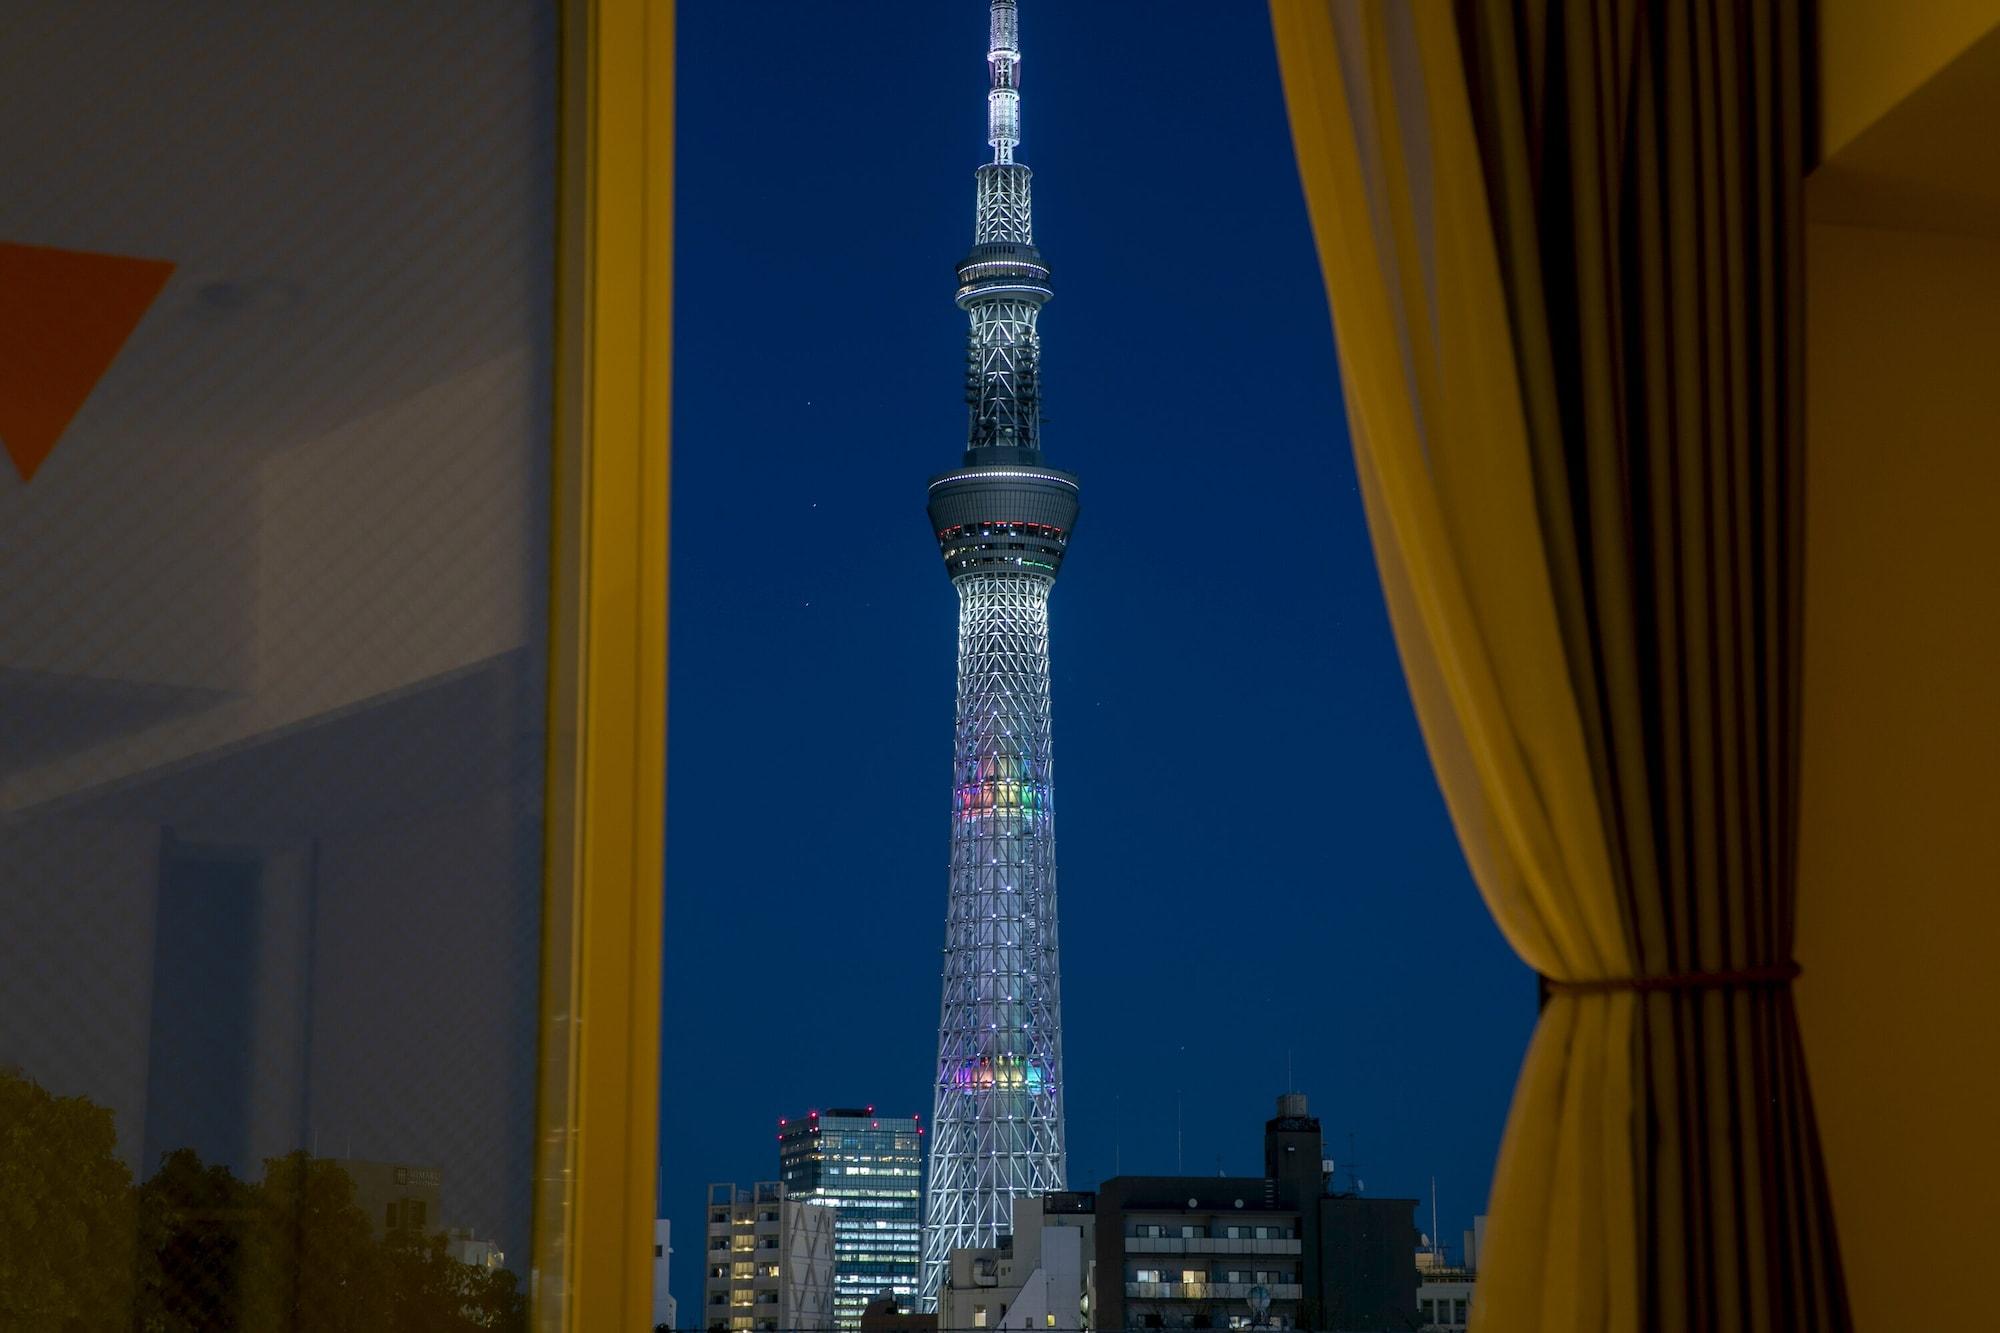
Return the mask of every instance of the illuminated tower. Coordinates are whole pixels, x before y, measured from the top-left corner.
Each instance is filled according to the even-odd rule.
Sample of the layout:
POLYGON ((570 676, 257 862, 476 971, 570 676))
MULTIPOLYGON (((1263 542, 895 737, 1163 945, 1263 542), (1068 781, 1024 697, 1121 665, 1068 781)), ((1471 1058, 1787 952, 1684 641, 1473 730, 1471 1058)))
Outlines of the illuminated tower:
POLYGON ((953 1248, 991 1245, 1012 1226, 1012 1199, 1065 1188, 1055 843, 1053 830, 1048 602, 1078 510, 1078 479, 1041 463, 1038 316, 1050 295, 1049 272, 1032 242, 1029 169, 1013 159, 1020 136, 1019 52, 1016 0, 991 0, 989 115, 992 160, 978 168, 976 242, 958 269, 957 303, 970 317, 966 388, 971 420, 963 465, 930 480, 928 513, 960 602, 950 873, 936 1088, 926 1209, 923 1296, 931 1309, 953 1248))

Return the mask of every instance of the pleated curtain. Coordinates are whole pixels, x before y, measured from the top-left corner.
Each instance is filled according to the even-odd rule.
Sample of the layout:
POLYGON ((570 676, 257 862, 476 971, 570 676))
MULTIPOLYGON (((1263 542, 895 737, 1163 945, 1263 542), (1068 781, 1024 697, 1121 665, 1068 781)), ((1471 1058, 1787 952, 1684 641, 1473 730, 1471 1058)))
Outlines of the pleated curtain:
POLYGON ((1330 298, 1349 423, 1374 549, 1420 724, 1477 883, 1506 939, 1549 985, 1500 1148, 1473 1312, 1476 1333, 1623 1333, 1627 1330, 1840 1330, 1851 1327, 1792 997, 1802 597, 1802 176, 1806 92, 1795 3, 1272 0, 1271 8, 1297 156, 1330 298))

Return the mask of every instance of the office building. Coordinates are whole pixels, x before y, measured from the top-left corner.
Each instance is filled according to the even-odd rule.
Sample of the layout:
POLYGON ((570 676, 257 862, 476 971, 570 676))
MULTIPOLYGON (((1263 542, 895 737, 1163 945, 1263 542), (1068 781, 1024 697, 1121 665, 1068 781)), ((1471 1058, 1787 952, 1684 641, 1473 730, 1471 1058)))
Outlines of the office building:
POLYGON ((711 1184, 708 1191, 702 1327, 713 1333, 817 1333, 832 1329, 833 1217, 830 1209, 788 1200, 781 1182, 759 1182, 746 1191, 730 1184, 711 1184))
POLYGON ((922 1248, 921 1191, 923 1130, 919 1117, 878 1116, 873 1107, 829 1109, 779 1121, 780 1177, 788 1200, 827 1209, 833 1217, 833 1310, 836 1327, 858 1331, 864 1310, 875 1297, 888 1293, 907 1303, 917 1296, 922 1248))

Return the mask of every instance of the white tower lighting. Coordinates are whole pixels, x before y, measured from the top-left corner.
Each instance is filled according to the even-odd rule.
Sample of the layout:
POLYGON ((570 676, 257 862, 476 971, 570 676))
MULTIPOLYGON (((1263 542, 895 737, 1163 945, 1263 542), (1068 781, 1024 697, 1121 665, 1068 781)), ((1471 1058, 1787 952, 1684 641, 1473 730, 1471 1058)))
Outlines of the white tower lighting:
POLYGON ((1041 448, 1038 314, 1051 295, 1049 271, 1032 241, 1030 170, 1013 159, 1021 137, 1017 0, 992 0, 988 58, 991 161, 978 168, 975 245, 959 267, 958 304, 969 316, 967 383, 969 436, 962 466, 930 480, 928 511, 960 602, 958 676, 948 900, 934 1115, 930 1130, 922 1294, 932 1309, 953 1248, 991 1245, 1011 1228, 1013 1199, 1065 1189, 1056 862, 1053 824, 1048 603, 1078 511, 1078 478, 1043 465, 1041 448))

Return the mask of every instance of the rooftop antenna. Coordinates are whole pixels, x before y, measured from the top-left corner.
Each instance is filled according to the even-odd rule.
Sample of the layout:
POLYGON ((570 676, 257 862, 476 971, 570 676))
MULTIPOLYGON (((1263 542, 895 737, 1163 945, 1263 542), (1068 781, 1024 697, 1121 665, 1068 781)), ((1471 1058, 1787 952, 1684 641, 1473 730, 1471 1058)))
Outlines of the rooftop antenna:
MULTIPOLYGON (((1176 1099, 1176 1175, 1182 1174, 1184 1170, 1183 1161, 1183 1089, 1177 1086, 1176 1099)), ((1180 1058, 1176 1063, 1177 1072, 1185 1072, 1185 1044, 1179 1046, 1180 1058)))
POLYGON ((1432 1246, 1433 1258, 1442 1263, 1442 1246, 1441 1235, 1438 1225, 1438 1214, 1435 1176, 1431 1175, 1432 1246))

